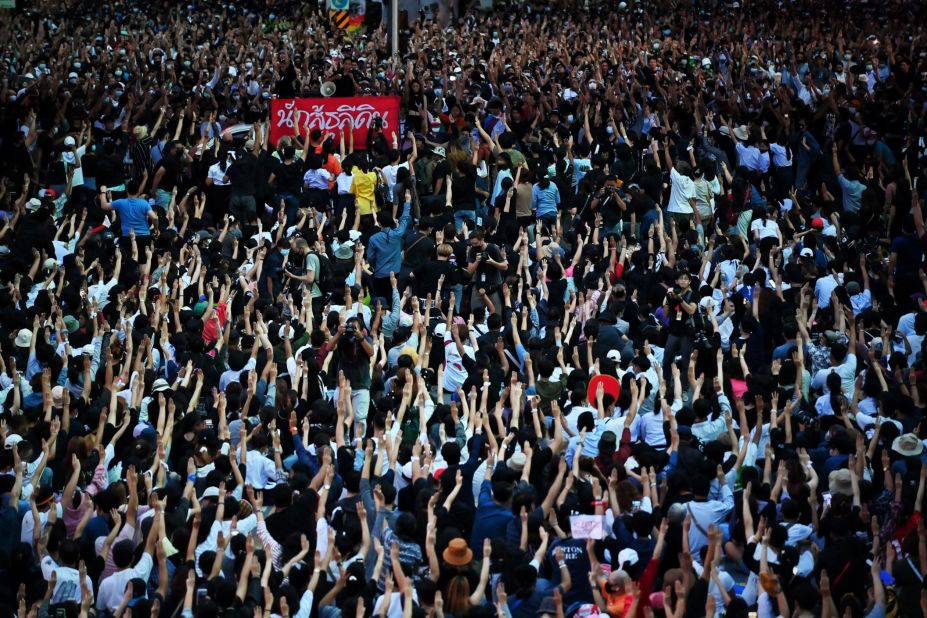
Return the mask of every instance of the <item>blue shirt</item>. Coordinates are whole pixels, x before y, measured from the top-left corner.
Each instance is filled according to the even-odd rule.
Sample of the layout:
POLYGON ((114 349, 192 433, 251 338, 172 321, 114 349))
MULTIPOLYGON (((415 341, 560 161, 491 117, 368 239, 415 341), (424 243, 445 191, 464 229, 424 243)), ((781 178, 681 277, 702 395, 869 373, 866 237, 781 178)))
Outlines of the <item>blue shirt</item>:
POLYGON ((474 521, 469 547, 482 547, 485 539, 490 538, 504 537, 509 522, 515 518, 510 507, 502 506, 495 503, 492 497, 491 486, 491 481, 485 479, 481 485, 478 507, 474 521))
POLYGON ((402 263, 402 239, 410 221, 410 203, 406 203, 399 221, 399 225, 395 228, 382 230, 371 236, 367 250, 367 257, 373 267, 375 278, 386 278, 392 273, 399 273, 402 263))
POLYGON ((118 213, 121 224, 122 236, 128 236, 133 229, 136 236, 150 236, 150 231, 148 217, 148 212, 152 209, 147 201, 140 198, 125 198, 117 200, 112 203, 112 208, 118 213))
POLYGON ((546 189, 541 188, 540 184, 534 184, 532 191, 532 196, 531 207, 538 219, 547 216, 556 216, 558 206, 560 203, 559 191, 555 183, 551 182, 546 189))
POLYGON ((843 195, 843 210, 847 213, 856 213, 860 210, 861 204, 861 199, 866 187, 867 186, 857 180, 849 180, 841 174, 838 179, 843 195))

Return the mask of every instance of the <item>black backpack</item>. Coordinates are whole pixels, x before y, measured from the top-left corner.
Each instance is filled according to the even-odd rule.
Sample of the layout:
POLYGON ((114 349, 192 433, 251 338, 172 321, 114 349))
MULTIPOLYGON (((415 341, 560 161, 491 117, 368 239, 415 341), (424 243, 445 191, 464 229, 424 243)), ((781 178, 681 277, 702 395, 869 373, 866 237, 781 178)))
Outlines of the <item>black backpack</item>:
POLYGON ((333 271, 331 263, 328 257, 322 254, 315 252, 310 253, 318 258, 319 264, 319 272, 316 273, 315 282, 318 286, 321 292, 326 293, 331 293, 333 289, 334 279, 333 271))

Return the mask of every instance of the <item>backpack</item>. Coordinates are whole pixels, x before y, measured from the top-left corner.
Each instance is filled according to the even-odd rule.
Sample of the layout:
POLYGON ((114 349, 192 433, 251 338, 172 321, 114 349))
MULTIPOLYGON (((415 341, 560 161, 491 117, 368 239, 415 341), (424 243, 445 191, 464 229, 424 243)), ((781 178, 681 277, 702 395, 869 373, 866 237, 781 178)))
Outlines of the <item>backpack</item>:
POLYGON ((316 275, 315 279, 315 283, 319 288, 322 293, 331 293, 333 289, 334 281, 333 269, 330 261, 328 257, 322 254, 315 252, 310 253, 317 258, 319 263, 319 271, 316 275))

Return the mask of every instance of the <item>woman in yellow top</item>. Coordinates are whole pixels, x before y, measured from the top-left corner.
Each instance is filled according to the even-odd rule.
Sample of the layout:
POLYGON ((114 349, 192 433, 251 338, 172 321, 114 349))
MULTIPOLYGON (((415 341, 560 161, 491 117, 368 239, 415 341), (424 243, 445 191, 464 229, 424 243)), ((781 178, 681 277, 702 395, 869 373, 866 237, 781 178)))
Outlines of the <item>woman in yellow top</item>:
POLYGON ((377 173, 370 170, 369 163, 361 161, 354 169, 350 193, 355 196, 355 214, 354 229, 359 229, 362 219, 365 227, 372 227, 374 217, 376 210, 375 192, 377 181, 377 173))

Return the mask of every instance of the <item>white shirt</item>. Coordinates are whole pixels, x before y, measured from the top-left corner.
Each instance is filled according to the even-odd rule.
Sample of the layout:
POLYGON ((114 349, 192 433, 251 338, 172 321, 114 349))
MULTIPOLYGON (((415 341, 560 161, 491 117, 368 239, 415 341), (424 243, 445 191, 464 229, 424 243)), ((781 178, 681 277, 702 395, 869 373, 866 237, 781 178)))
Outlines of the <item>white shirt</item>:
POLYGON ((572 406, 570 412, 566 415, 565 419, 572 432, 579 432, 577 426, 580 415, 585 412, 591 412, 595 421, 598 417, 598 412, 596 408, 588 405, 575 405, 577 406, 572 406))
POLYGON ((219 186, 226 186, 232 184, 226 180, 226 172, 222 170, 220 163, 217 162, 210 167, 208 171, 208 178, 212 179, 214 185, 219 186))
MULTIPOLYGON (((468 374, 464 367, 462 358, 450 332, 446 330, 444 335, 445 355, 445 364, 442 387, 447 391, 454 392, 464 384, 468 374)), ((471 359, 475 359, 475 352, 471 346, 464 344, 463 347, 464 354, 471 359)))
POLYGON ((146 551, 134 567, 119 571, 103 579, 100 584, 96 606, 98 610, 107 610, 114 611, 120 604, 125 594, 126 586, 130 580, 137 578, 147 581, 153 566, 153 561, 150 554, 146 551))
MULTIPOLYGON (((346 314, 346 320, 358 316, 362 317, 365 325, 369 328, 372 322, 372 316, 370 308, 362 303, 356 302, 347 308, 346 314)), ((334 312, 339 312, 345 307, 340 305, 331 305, 330 310, 334 312)), ((348 283, 351 284, 350 280, 348 283)))
POLYGON ((837 373, 841 379, 841 388, 844 394, 850 397, 854 391, 855 385, 855 377, 857 365, 857 358, 854 350, 849 350, 843 363, 835 367, 826 368, 818 371, 813 378, 811 386, 815 389, 821 389, 825 388, 827 376, 832 372, 837 373))
POLYGON ((407 161, 398 165, 387 165, 382 168, 382 172, 384 177, 387 182, 388 194, 392 200, 393 190, 397 180, 398 170, 401 168, 409 169, 409 165, 407 161))
POLYGON ((343 172, 338 175, 336 179, 336 183, 338 190, 338 194, 341 195, 349 194, 354 179, 353 175, 345 174, 347 173, 343 172))
MULTIPOLYGON (((245 480, 246 484, 258 489, 262 490, 266 488, 275 486, 277 472, 275 462, 257 451, 249 450, 247 453, 247 462, 245 480)), ((240 463, 241 458, 239 453, 238 459, 240 463)))
MULTIPOLYGON (((27 511, 23 517, 21 524, 21 542, 31 546, 33 541, 34 518, 31 511, 27 511)), ((49 512, 40 512, 39 517, 42 528, 41 534, 44 534, 48 521, 49 512)), ((63 514, 60 504, 55 504, 58 519, 61 519, 63 514)))
POLYGON ((671 192, 667 208, 667 212, 673 213, 688 214, 694 213, 689 200, 696 197, 695 185, 692 179, 679 173, 673 167, 670 172, 671 184, 671 192))
MULTIPOLYGON (((200 556, 207 551, 213 551, 217 550, 218 534, 221 530, 226 539, 231 531, 231 520, 219 522, 215 520, 206 539, 195 548, 195 562, 197 575, 202 576, 203 574, 199 568, 200 556)), ((252 514, 246 518, 238 520, 236 528, 238 533, 247 535, 256 529, 257 523, 256 515, 252 514)), ((232 559, 231 546, 230 544, 226 551, 226 556, 232 559)), ((124 594, 124 586, 122 591, 124 594)))
POLYGON ((118 284, 118 280, 114 278, 106 282, 102 282, 89 286, 88 291, 88 297, 91 299, 96 299, 98 305, 101 310, 105 308, 109 303, 109 291, 118 284))
POLYGON ((815 296, 819 308, 824 308, 829 307, 831 294, 841 283, 833 274, 831 274, 818 279, 815 285, 815 296))
POLYGON ((656 410, 652 413, 643 414, 639 416, 640 420, 639 430, 641 440, 652 447, 657 448, 661 448, 666 446, 666 439, 663 427, 663 415, 661 410, 656 410))
POLYGON ((771 237, 774 238, 778 238, 778 226, 776 222, 770 219, 765 220, 761 219, 757 219, 751 222, 751 232, 758 231, 760 240, 771 237))
MULTIPOLYGON (((51 604, 70 602, 80 603, 82 598, 79 571, 70 567, 58 565, 51 556, 46 555, 41 562, 42 573, 45 580, 49 581, 53 572, 56 574, 56 584, 50 600, 51 604)), ((89 576, 85 575, 85 584, 91 595, 93 594, 93 583, 89 576)))

